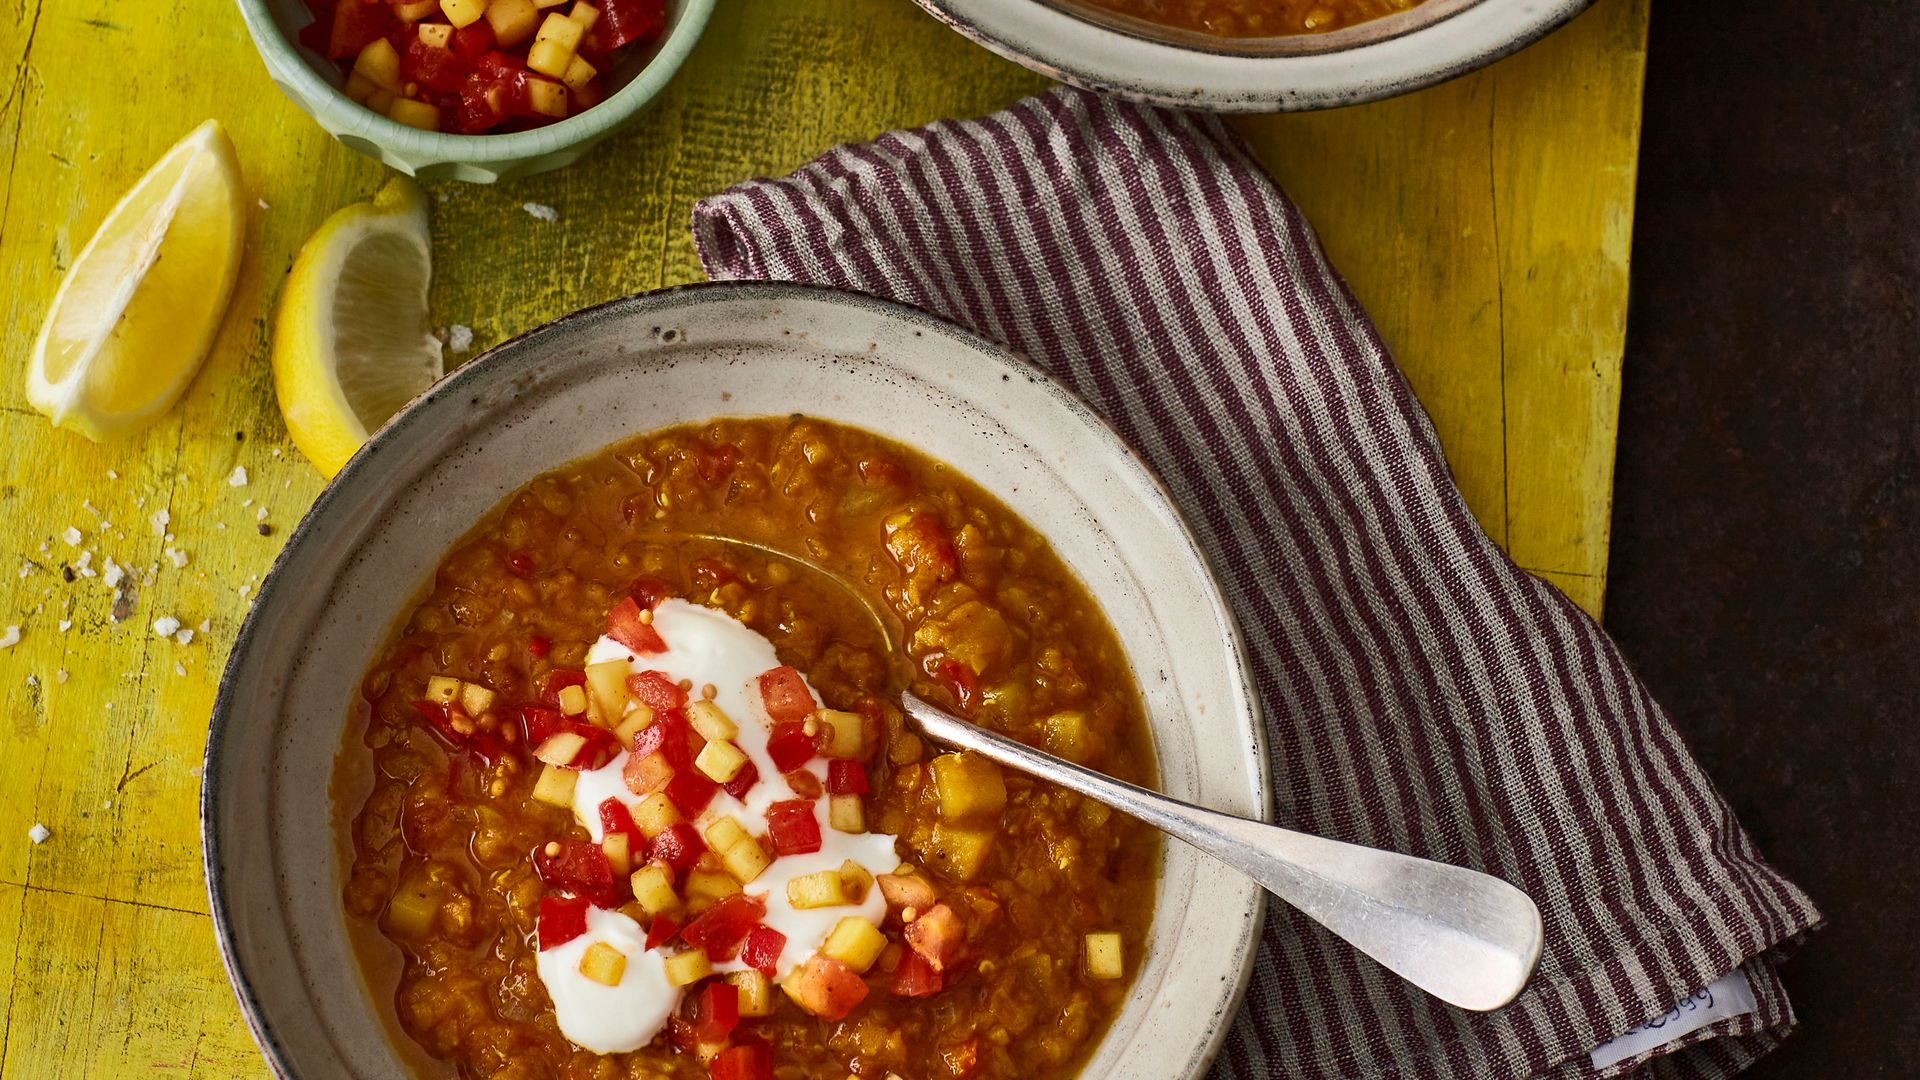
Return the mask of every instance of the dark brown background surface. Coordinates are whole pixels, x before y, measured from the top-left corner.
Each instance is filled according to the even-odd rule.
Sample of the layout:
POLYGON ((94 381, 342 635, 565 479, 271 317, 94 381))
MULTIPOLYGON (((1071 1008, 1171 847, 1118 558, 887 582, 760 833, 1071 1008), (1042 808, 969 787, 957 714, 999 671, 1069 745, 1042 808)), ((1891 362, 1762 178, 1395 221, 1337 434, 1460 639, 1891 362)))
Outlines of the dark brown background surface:
POLYGON ((1746 1076, 1759 1079, 1920 1076, 1920 806, 1920 475, 1920 324, 1920 4, 1895 0, 1678 0, 1653 7, 1617 476, 1607 624, 1771 860, 1810 892, 1830 920, 1785 966, 1786 983, 1804 1027, 1746 1076))

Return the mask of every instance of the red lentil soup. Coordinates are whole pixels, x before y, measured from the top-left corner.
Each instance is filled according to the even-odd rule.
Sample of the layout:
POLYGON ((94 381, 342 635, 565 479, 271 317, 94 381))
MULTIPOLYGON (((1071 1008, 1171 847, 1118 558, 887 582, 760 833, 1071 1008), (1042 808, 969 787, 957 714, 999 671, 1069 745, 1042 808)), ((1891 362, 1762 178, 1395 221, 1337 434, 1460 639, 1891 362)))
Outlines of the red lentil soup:
POLYGON ((426 1075, 561 1080, 877 1078, 1007 1080, 1074 1076, 1123 1002, 1146 945, 1159 853, 1157 834, 1099 805, 964 754, 940 753, 905 726, 877 610, 907 642, 912 690, 970 719, 1124 779, 1151 784, 1155 773, 1138 690, 1117 639, 1093 598, 1035 531, 993 496, 940 462, 860 429, 798 416, 721 420, 649 434, 540 477, 507 499, 451 550, 367 673, 337 771, 338 791, 368 792, 361 804, 341 806, 342 848, 352 865, 343 896, 367 978, 426 1075), (549 981, 557 971, 595 994, 642 970, 661 972, 678 995, 656 1036, 634 1047, 596 1053, 568 1037, 549 981), (725 693, 642 670, 682 626, 716 612, 720 631, 771 644, 751 716, 722 716, 725 693), (769 901, 807 909, 817 888, 849 907, 825 938, 767 945, 769 901), (822 830, 898 865, 803 874, 772 898, 761 893, 789 859, 815 858, 822 830), (591 827, 574 800, 613 754, 632 798, 591 827), (719 822, 712 809, 734 795, 751 804, 754 785, 781 785, 764 833, 719 822), (585 927, 617 924, 636 936, 586 948, 585 927), (739 765, 734 743, 772 754, 772 770, 739 765), (731 537, 796 555, 804 563, 712 537, 731 537))
POLYGON ((1406 11, 1418 6, 1423 0, 1082 0, 1088 4, 1169 27, 1234 38, 1273 37, 1326 33, 1406 11))

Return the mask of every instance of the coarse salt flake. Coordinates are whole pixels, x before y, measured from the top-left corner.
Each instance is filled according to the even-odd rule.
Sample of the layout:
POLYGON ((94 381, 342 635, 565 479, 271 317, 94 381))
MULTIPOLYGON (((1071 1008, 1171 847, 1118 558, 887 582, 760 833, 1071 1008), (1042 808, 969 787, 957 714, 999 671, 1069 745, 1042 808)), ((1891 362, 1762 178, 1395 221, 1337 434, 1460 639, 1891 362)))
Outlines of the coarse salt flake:
POLYGON ((102 575, 102 582, 109 587, 116 587, 125 576, 126 571, 109 556, 105 562, 102 575))
POLYGON ((153 621, 152 628, 158 637, 172 637, 180 628, 180 623, 178 619, 170 616, 163 616, 153 621))
POLYGON ((58 621, 58 628, 62 633, 69 631, 73 624, 72 620, 64 619, 58 621))
POLYGON ((175 669, 176 676, 184 676, 188 673, 183 663, 176 662, 175 669))
POLYGON ((68 545, 78 547, 83 539, 83 535, 77 527, 68 526, 63 533, 62 537, 68 545))
POLYGON ((523 203, 522 209, 529 214, 539 220, 550 223, 558 220, 559 216, 557 209, 549 205, 533 202, 523 203))
POLYGON ((56 673, 55 678, 57 683, 64 684, 69 680, 69 672, 65 669, 59 669, 56 673))
POLYGON ((449 328, 448 347, 456 352, 462 352, 471 348, 474 340, 474 333, 471 327, 459 324, 455 324, 449 328))
POLYGON ((164 535, 170 522, 170 513, 166 508, 155 510, 149 517, 149 522, 155 535, 164 535))
POLYGON ((187 566, 189 561, 189 556, 184 552, 172 547, 168 547, 164 550, 166 556, 175 568, 183 568, 187 566))
POLYGON ((242 487, 248 483, 248 474, 244 465, 236 465, 233 470, 226 478, 226 483, 232 487, 242 487))
POLYGON ((177 643, 181 645, 187 645, 191 643, 195 635, 195 631, 189 628, 182 627, 173 636, 177 643))
POLYGON ((0 635, 0 649, 11 648, 21 640, 21 633, 19 625, 8 625, 0 635))
POLYGON ((36 822, 28 831, 28 838, 36 845, 44 843, 50 837, 51 832, 44 824, 36 822))

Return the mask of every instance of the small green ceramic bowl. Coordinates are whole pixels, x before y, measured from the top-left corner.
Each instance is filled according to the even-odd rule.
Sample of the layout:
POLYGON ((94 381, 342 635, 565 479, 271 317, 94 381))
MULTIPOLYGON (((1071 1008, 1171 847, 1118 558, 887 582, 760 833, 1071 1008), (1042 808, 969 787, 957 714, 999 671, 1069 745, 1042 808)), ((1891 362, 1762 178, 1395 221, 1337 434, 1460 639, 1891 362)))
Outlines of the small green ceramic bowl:
POLYGON ((611 91, 604 101, 562 121, 533 130, 495 135, 461 135, 424 131, 393 121, 348 99, 341 88, 345 80, 336 64, 298 44, 297 32, 312 20, 302 0, 238 0, 238 6, 271 77, 286 95, 343 144, 422 179, 453 178, 486 184, 570 165, 594 145, 632 120, 667 85, 705 28, 715 0, 670 0, 669 25, 656 49, 631 55, 608 75, 611 91))

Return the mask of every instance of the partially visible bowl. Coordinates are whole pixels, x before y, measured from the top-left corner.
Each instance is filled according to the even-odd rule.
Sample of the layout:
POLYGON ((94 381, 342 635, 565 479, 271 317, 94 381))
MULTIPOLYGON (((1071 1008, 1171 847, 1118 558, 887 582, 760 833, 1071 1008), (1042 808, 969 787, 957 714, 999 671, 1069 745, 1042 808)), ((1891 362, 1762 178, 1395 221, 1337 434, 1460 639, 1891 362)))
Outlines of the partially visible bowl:
POLYGON ((1405 11, 1327 33, 1261 38, 1227 38, 1168 27, 1107 10, 1085 0, 916 0, 924 8, 962 34, 997 53, 1062 82, 1152 103, 1220 112, 1300 111, 1349 105, 1407 93, 1473 71, 1532 43, 1589 6, 1594 0, 1429 0, 1405 11))
POLYGON ((489 183, 565 167, 639 115, 673 77, 705 28, 715 0, 670 0, 668 27, 653 50, 637 50, 607 75, 612 91, 604 101, 555 123, 527 131, 487 135, 462 135, 422 130, 394 121, 351 100, 343 91, 344 77, 335 63, 297 43, 299 30, 312 20, 303 0, 236 0, 269 75, 285 95, 343 144, 421 179, 453 179, 489 183))
MULTIPOLYGON (((1268 757, 1244 647, 1215 579, 1163 487, 1110 429, 1058 383, 1009 352, 923 312, 855 294, 795 285, 721 284, 644 294, 574 314, 499 347, 450 376, 401 412, 346 465, 289 539, 235 641, 212 717, 203 782, 203 851, 217 937, 242 1009, 271 1066, 282 1076, 369 1078, 408 1075, 350 945, 328 779, 364 672, 392 626, 450 546, 507 495, 540 474, 638 433, 715 416, 813 415, 878 431, 954 465, 1036 526, 1102 605, 1134 668, 1149 712, 1162 787, 1173 796, 1246 816, 1269 817, 1268 757)), ((1180 844, 1166 845, 1151 938, 1127 1003, 1084 1070, 1103 1080, 1198 1080, 1219 1047, 1244 990, 1261 928, 1265 896, 1250 880, 1180 844)))

